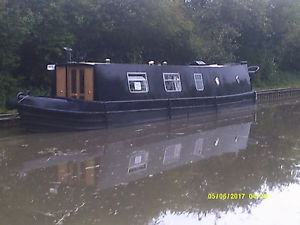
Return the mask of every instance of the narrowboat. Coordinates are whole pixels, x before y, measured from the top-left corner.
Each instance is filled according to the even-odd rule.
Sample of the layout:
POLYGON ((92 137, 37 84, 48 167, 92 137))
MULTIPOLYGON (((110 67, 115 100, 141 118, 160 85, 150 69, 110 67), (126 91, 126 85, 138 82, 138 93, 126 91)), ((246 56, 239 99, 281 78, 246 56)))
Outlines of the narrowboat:
POLYGON ((169 65, 165 62, 157 65, 152 61, 147 64, 125 64, 111 63, 108 58, 104 63, 80 62, 70 62, 48 66, 48 70, 52 70, 53 84, 51 96, 36 97, 25 93, 19 93, 14 101, 9 101, 7 105, 11 108, 17 108, 23 125, 30 130, 89 130, 103 128, 113 125, 118 125, 168 119, 181 116, 189 116, 194 113, 208 113, 215 112, 221 107, 249 104, 255 103, 256 94, 252 89, 250 76, 260 68, 256 66, 248 67, 246 62, 236 64, 208 65, 201 61, 197 61, 189 65, 169 65))

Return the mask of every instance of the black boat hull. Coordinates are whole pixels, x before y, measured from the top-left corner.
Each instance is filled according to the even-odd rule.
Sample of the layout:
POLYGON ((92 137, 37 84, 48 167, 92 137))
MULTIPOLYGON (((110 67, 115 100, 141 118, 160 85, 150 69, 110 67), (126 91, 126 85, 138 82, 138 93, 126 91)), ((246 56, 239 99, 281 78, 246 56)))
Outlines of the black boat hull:
POLYGON ((122 125, 162 120, 194 115, 201 114, 205 115, 215 113, 221 110, 239 106, 247 105, 255 103, 256 95, 255 91, 246 93, 233 95, 208 97, 150 100, 109 102, 91 101, 63 98, 37 97, 26 96, 17 103, 17 108, 20 115, 22 124, 28 129, 34 131, 64 131, 91 130, 104 128, 112 126, 118 126, 122 125))

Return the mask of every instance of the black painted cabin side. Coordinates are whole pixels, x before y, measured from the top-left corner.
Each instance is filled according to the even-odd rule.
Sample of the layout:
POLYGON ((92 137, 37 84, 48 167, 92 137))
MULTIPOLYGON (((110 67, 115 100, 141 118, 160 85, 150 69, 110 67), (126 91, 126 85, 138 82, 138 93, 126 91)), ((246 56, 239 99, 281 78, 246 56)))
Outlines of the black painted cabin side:
POLYGON ((202 98, 221 96, 233 95, 251 92, 251 85, 247 65, 203 66, 197 66, 149 65, 114 64, 95 64, 94 69, 94 74, 95 100, 102 101, 121 101, 144 100, 172 99, 195 98, 204 97, 202 98), (149 88, 147 93, 131 93, 128 86, 127 73, 131 72, 134 73, 138 72, 146 74, 149 88), (182 85, 181 91, 175 92, 167 92, 165 89, 163 75, 165 73, 177 73, 180 75, 181 87, 182 85), (204 89, 203 91, 197 91, 195 81, 194 74, 202 74, 204 89), (217 76, 219 79, 219 85, 217 85, 216 80, 217 76))
POLYGON ((56 66, 56 97, 73 98, 88 100, 79 104, 79 108, 86 110, 108 113, 128 113, 138 111, 148 111, 150 113, 158 110, 157 114, 163 114, 158 117, 171 117, 171 111, 182 111, 177 114, 203 111, 216 109, 216 105, 220 105, 255 102, 255 94, 251 89, 251 85, 247 65, 242 64, 192 66, 162 65, 130 64, 89 63, 69 63, 56 66), (168 90, 168 83, 165 79, 168 74, 173 74, 178 80, 171 82, 173 86, 180 86, 180 88, 173 90, 168 90), (138 90, 132 91, 131 85, 137 83, 138 90), (131 74, 137 80, 130 84, 132 78, 131 74), (196 74, 200 81, 196 82, 196 74), (201 86, 199 90, 197 84, 201 86))

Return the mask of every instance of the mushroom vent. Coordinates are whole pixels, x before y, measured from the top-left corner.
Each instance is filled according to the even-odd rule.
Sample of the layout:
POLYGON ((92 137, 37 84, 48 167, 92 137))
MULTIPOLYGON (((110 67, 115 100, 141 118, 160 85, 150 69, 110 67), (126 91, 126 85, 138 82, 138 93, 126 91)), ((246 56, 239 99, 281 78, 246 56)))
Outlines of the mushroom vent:
POLYGON ((191 65, 200 65, 198 66, 202 65, 206 65, 207 64, 203 61, 195 61, 190 64, 191 65))

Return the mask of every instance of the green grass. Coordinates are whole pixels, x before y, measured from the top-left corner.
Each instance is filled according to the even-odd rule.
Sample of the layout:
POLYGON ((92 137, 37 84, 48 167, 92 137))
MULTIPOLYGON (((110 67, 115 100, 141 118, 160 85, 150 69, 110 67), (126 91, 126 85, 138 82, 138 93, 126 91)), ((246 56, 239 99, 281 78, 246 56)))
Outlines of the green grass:
POLYGON ((256 90, 274 89, 279 88, 293 88, 300 87, 300 75, 299 73, 291 72, 280 72, 273 76, 273 79, 265 82, 260 82, 259 84, 255 84, 254 82, 253 88, 256 90))
POLYGON ((4 107, 0 107, 0 114, 11 113, 17 113, 17 110, 8 110, 4 107))

